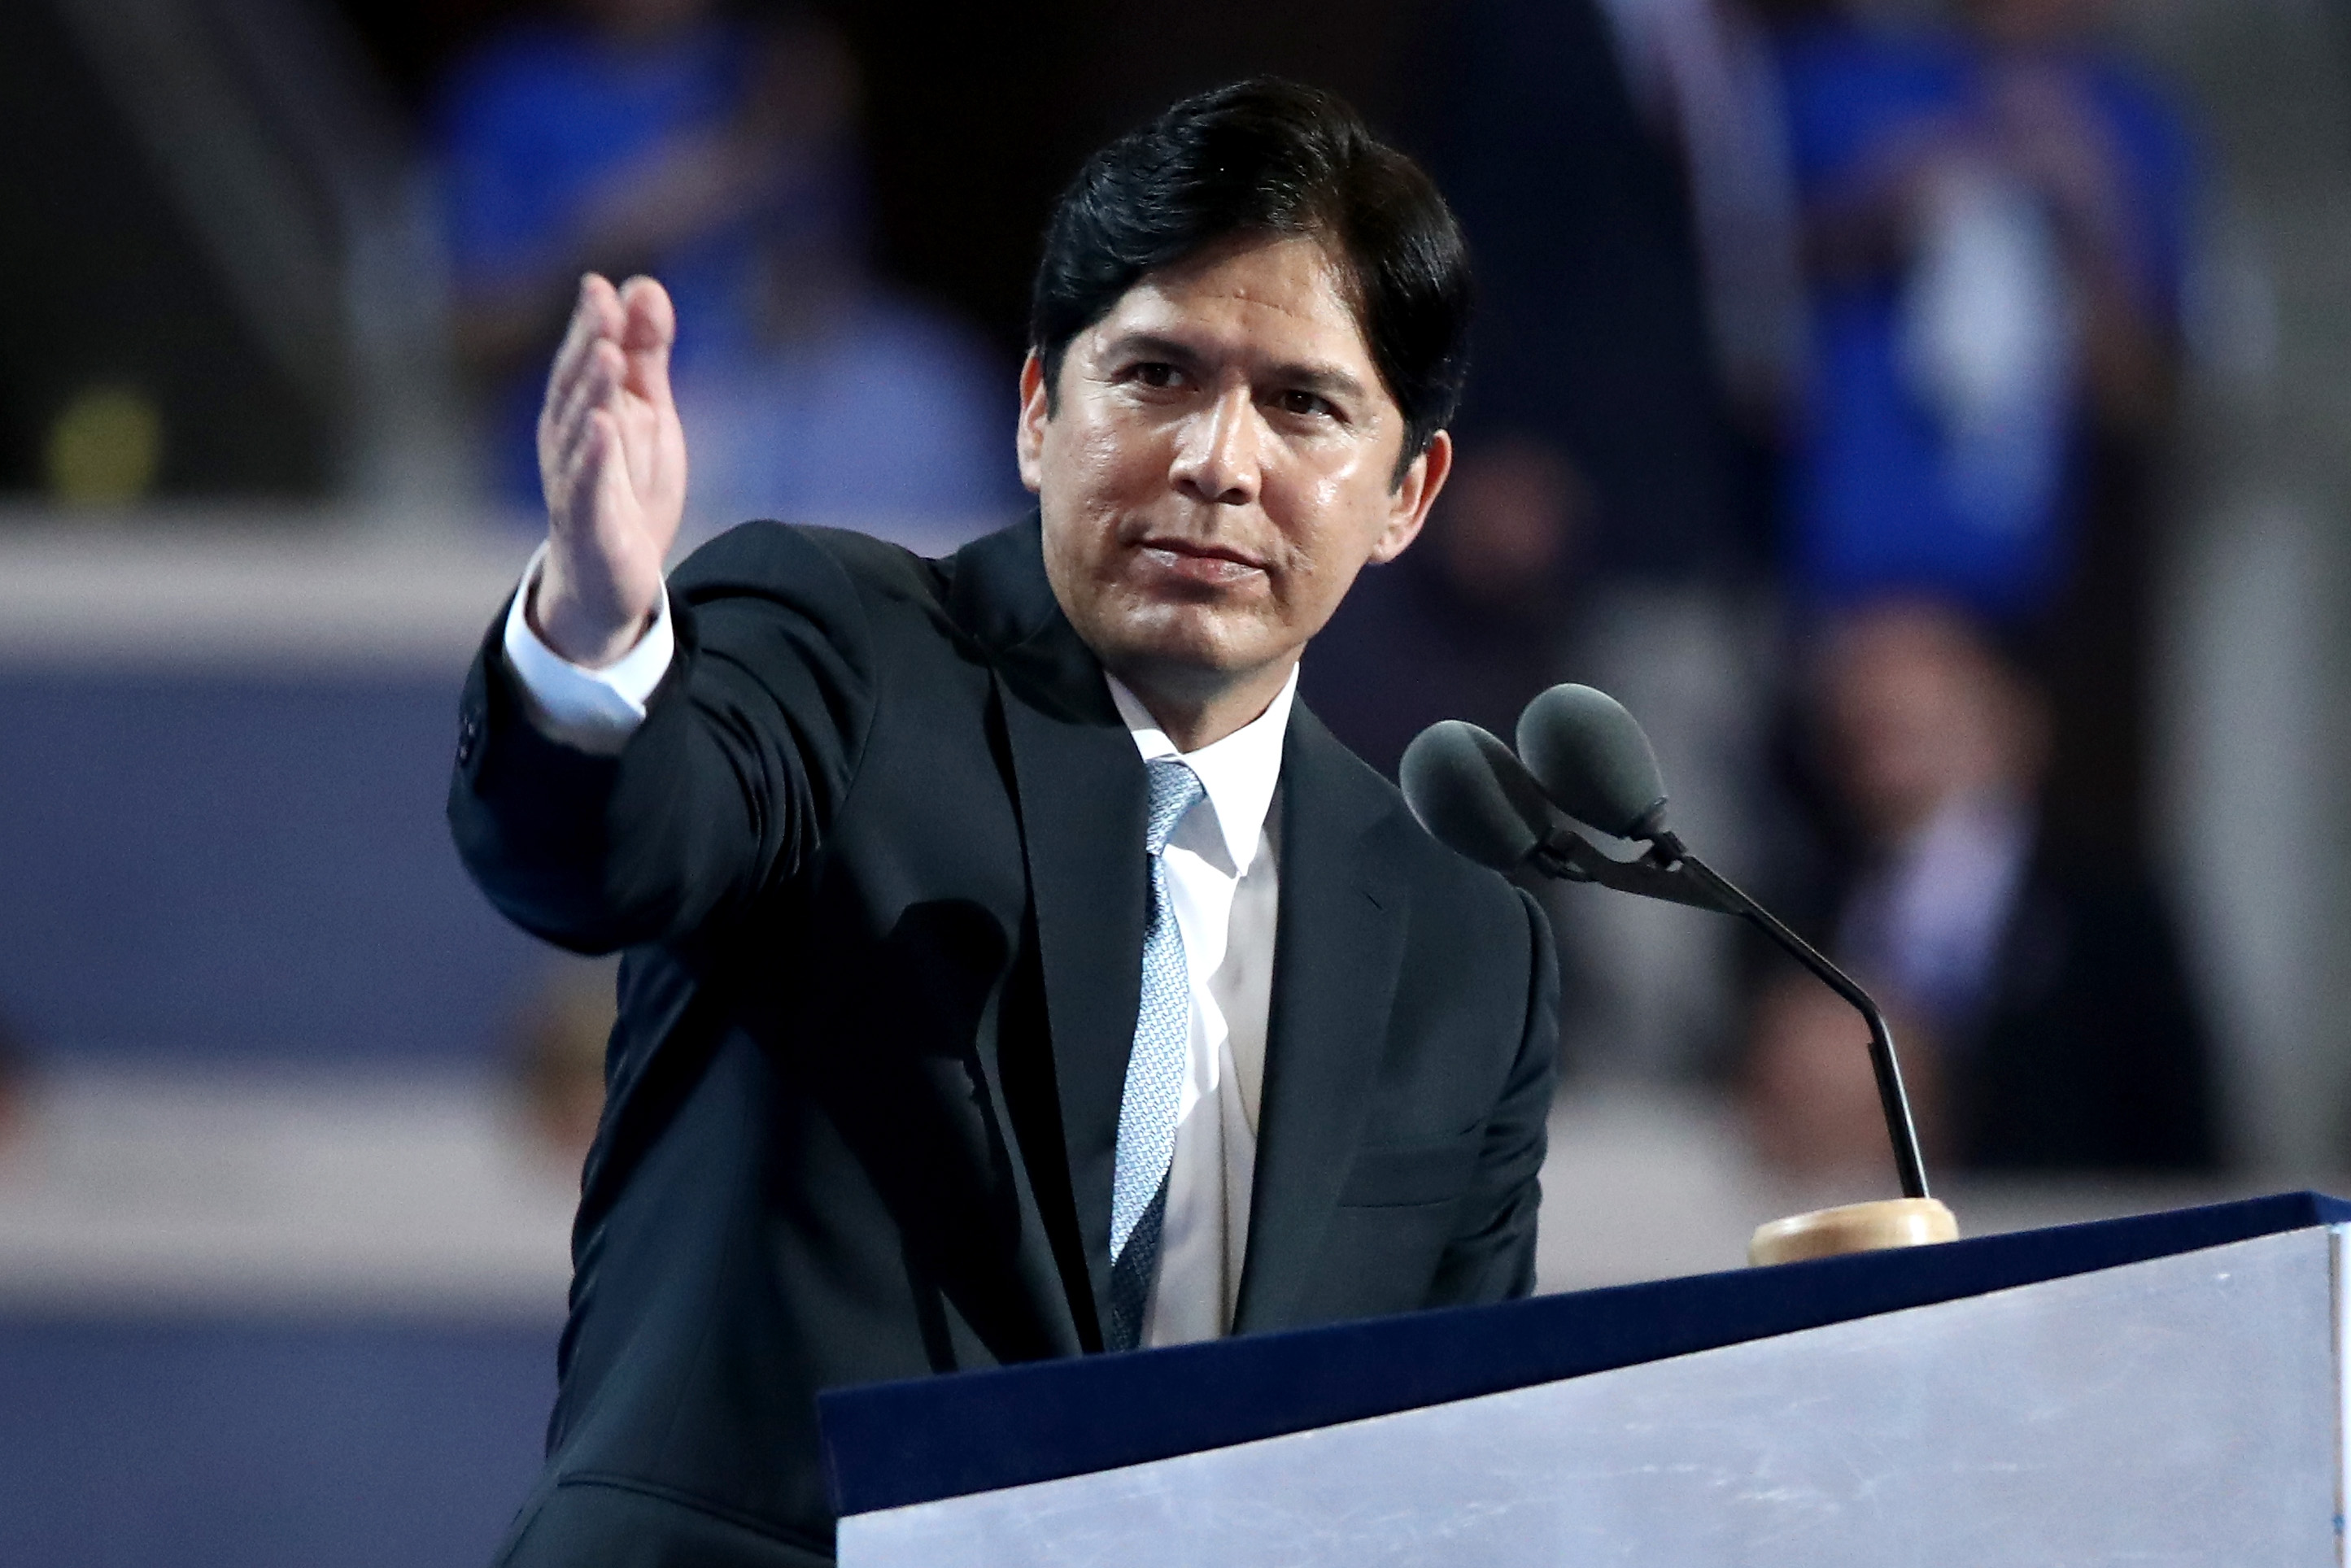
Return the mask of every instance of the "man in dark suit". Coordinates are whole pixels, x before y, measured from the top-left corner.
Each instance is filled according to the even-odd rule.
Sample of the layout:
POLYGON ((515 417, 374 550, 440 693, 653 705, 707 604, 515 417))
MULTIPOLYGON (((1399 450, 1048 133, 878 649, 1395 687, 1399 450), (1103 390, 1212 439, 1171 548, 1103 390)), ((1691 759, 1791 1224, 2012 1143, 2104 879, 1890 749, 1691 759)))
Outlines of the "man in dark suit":
MULTIPOLYGON (((1838 809, 1857 842, 1824 938, 1897 1018, 1922 1135, 1948 1167, 1972 1171, 2210 1171, 2219 1163, 2218 1108, 2209 1036, 2179 938, 2149 877, 2116 856, 2088 856, 2049 829, 2037 800, 2051 728, 2045 697, 1992 631, 1959 607, 1929 598, 1897 597, 1846 607, 1823 625, 1812 659, 1817 728, 1838 809)), ((1880 1166, 1886 1157, 1883 1127, 1849 1010, 1810 982, 1769 990, 1760 1000, 1748 1072, 1752 1125, 1769 1157, 1795 1168, 1880 1166)))
POLYGON ((1432 186, 1332 99, 1262 82, 1194 99, 1095 155, 1060 204, 1040 270, 1017 445, 1040 514, 937 562, 852 534, 747 524, 661 576, 683 499, 684 449, 664 379, 674 318, 656 284, 586 282, 540 424, 551 535, 468 681, 450 815, 466 863, 497 905, 527 928, 583 951, 625 948, 606 1115, 586 1168, 549 1461, 502 1559, 516 1564, 816 1564, 832 1550, 813 1400, 822 1387, 1509 1296, 1529 1290, 1554 1035, 1551 941, 1531 900, 1426 838, 1392 790, 1293 701, 1296 661, 1361 568, 1408 545, 1447 472, 1468 285, 1460 240, 1432 186))

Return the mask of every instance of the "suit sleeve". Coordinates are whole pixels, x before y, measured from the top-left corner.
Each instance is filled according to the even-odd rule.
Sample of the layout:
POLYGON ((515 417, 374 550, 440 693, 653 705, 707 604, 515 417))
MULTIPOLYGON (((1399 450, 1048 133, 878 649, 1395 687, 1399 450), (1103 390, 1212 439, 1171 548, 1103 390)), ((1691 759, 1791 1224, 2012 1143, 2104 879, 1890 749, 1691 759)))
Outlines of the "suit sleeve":
POLYGON ((502 651, 502 616, 474 664, 462 702, 457 763, 447 806, 454 837, 468 869, 494 904, 521 927, 582 953, 682 939, 725 921, 809 864, 854 777, 875 708, 874 639, 858 587, 834 556, 799 531, 758 523, 725 534, 681 566, 669 585, 676 654, 646 706, 646 718, 616 755, 597 756, 551 740, 528 720, 523 693, 502 651))
POLYGON ((1552 1098, 1557 1060, 1558 970, 1554 942, 1541 909, 1522 890, 1513 889, 1524 918, 1531 957, 1521 1032, 1495 1111, 1486 1127, 1472 1186, 1462 1200, 1460 1230, 1440 1261, 1430 1305, 1474 1304, 1522 1296, 1534 1290, 1540 1175, 1547 1147, 1547 1119, 1552 1098))

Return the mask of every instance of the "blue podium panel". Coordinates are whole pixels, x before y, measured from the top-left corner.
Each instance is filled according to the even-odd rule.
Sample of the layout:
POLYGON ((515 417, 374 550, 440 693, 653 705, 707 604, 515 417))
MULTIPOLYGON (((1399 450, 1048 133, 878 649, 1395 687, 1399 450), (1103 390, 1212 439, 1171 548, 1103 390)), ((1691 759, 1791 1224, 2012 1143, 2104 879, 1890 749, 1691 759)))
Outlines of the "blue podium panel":
POLYGON ((2342 1563, 2343 1241, 2351 1206, 2304 1193, 2158 1216, 1166 1350, 839 1392, 823 1397, 845 1568, 979 1568, 983 1564, 1525 1564, 1626 1559, 1691 1563, 2342 1563))

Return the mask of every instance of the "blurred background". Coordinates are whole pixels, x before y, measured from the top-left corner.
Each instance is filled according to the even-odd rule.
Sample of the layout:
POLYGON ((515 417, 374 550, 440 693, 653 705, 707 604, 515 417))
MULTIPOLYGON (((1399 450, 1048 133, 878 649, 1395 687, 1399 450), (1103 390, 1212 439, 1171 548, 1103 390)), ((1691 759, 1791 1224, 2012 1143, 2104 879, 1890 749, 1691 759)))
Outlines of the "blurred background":
MULTIPOLYGON (((466 884, 440 817, 459 677, 539 532, 529 429, 542 372, 580 270, 656 271, 678 297, 695 536, 754 514, 854 525, 936 552, 1019 512, 1009 440, 1029 269, 1050 201, 1089 149, 1189 89, 1263 69, 1335 87, 1436 171, 1471 236, 1482 308, 1458 474, 1418 549, 1367 576, 1307 660, 1308 700, 1378 767, 1440 716, 1508 732, 1527 697, 1562 679, 1616 692, 1649 726, 1687 837, 1878 988, 1896 1021, 1939 1188, 1975 1233, 2305 1185, 2351 1189, 2351 0, 1193 0, 1181 17, 1102 5, 730 5, 705 0, 18 0, 0 11, 0 1561, 53 1565, 482 1563, 535 1472, 566 1288, 569 1209, 598 1107, 611 976, 507 929, 466 884)), ((1893 1189, 1856 1020, 1726 920, 1582 888, 1545 889, 1562 940, 1567 1018, 1541 1269, 1552 1290, 1735 1266, 1760 1220, 1893 1189)))

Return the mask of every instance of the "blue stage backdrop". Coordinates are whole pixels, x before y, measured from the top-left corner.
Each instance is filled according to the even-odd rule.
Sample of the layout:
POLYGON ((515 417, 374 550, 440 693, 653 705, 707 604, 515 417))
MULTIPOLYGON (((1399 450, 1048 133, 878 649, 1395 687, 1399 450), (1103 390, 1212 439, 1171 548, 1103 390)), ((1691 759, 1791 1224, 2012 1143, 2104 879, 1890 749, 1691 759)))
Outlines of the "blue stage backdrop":
POLYGON ((0 1563, 80 1568, 476 1568, 486 1563, 536 1474, 554 1380, 553 1326, 243 1320, 67 1320, 0 1317, 0 1563))
POLYGON ((506 925, 468 883, 442 818, 461 670, 441 677, 402 672, 318 676, 8 671, 0 679, 0 1012, 40 1055, 65 1060, 226 1056, 307 1064, 467 1064, 491 1053, 540 973, 535 942, 506 925))

